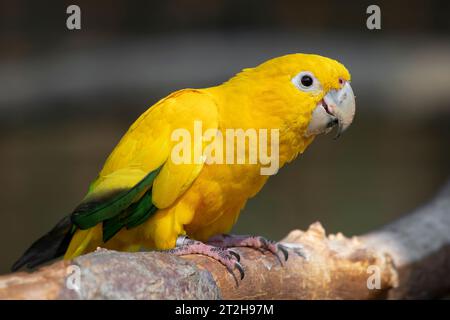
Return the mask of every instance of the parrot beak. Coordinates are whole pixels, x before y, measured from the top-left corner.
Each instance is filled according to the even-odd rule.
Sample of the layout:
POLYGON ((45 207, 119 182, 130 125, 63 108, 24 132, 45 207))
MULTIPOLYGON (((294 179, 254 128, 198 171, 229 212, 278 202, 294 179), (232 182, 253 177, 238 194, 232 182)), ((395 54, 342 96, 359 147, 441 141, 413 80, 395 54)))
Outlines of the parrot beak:
POLYGON ((321 134, 330 132, 335 125, 338 125, 338 131, 335 140, 349 127, 353 120, 355 113, 355 97, 349 82, 345 82, 339 90, 334 89, 329 91, 317 105, 312 114, 312 118, 306 132, 306 136, 321 134))

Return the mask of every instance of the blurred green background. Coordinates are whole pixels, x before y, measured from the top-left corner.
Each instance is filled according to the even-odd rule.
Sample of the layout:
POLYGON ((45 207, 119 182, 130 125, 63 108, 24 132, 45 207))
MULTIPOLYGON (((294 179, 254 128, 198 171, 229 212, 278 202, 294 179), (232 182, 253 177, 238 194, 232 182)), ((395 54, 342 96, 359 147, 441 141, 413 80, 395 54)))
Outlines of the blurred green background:
POLYGON ((281 170, 254 199, 250 200, 235 228, 236 233, 255 233, 278 239, 294 228, 306 229, 313 221, 321 221, 328 232, 342 232, 347 235, 357 235, 378 227, 413 209, 429 199, 450 175, 450 30, 448 1, 377 1, 382 13, 382 30, 371 31, 366 28, 366 9, 370 2, 316 1, 267 1, 183 0, 154 2, 124 1, 44 1, 0 0, 0 177, 0 218, 2 229, 0 236, 0 272, 4 274, 28 246, 77 205, 106 158, 133 120, 160 98, 177 89, 188 87, 205 87, 221 83, 244 67, 254 66, 272 57, 295 52, 316 53, 334 58, 345 64, 352 74, 352 85, 357 97, 357 114, 354 124, 341 139, 334 141, 331 136, 319 137, 299 159, 281 170), (81 7, 82 30, 70 31, 66 28, 66 7, 74 3, 81 7))

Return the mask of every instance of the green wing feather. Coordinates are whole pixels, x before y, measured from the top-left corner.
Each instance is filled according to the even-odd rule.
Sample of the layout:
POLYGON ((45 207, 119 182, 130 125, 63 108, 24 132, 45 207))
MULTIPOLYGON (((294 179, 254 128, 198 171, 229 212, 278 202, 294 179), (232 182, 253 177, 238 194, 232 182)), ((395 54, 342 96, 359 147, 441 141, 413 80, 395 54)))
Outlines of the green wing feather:
POLYGON ((144 222, 154 213, 157 211, 157 207, 153 205, 151 195, 151 188, 138 201, 129 206, 124 212, 114 217, 103 222, 103 241, 105 242, 112 238, 118 231, 124 227, 128 229, 135 227, 144 222))
MULTIPOLYGON (((98 202, 90 202, 82 204, 74 210, 71 216, 72 221, 79 229, 87 229, 93 227, 99 223, 109 220, 113 220, 109 224, 125 219, 131 219, 130 223, 134 221, 139 217, 146 216, 148 217, 147 212, 141 212, 147 207, 149 211, 151 207, 148 207, 148 197, 143 197, 138 201, 133 203, 138 195, 146 190, 148 191, 144 194, 151 192, 151 187, 161 168, 161 167, 149 173, 138 183, 132 188, 119 193, 119 194, 106 201, 98 202)), ((150 204, 151 202, 151 195, 150 197, 150 204)))

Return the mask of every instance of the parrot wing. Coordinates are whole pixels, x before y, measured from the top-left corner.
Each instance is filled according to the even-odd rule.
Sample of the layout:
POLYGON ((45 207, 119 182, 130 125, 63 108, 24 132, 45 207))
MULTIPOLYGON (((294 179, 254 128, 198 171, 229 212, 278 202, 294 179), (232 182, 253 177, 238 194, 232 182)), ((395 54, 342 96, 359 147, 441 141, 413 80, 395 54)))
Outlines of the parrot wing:
POLYGON ((195 152, 195 143, 191 140, 195 135, 195 121, 201 121, 202 130, 211 129, 217 130, 218 124, 218 114, 216 104, 212 97, 200 90, 186 89, 174 93, 160 101, 140 117, 130 128, 107 160, 103 169, 96 180, 91 186, 87 196, 81 205, 76 208, 71 217, 73 223, 81 229, 88 229, 103 221, 103 240, 107 241, 123 227, 132 228, 143 222, 159 209, 167 208, 175 202, 189 187, 201 171, 204 161, 201 152, 195 152), (171 151, 176 141, 172 141, 172 134, 177 128, 189 134, 190 140, 185 142, 190 155, 188 163, 175 163, 171 156, 171 151))

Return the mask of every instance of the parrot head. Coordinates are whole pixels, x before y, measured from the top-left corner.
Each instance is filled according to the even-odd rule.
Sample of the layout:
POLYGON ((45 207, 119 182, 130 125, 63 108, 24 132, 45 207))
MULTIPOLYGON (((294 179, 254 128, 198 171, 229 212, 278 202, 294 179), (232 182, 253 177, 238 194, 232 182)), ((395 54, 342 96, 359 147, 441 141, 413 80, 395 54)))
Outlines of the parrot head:
POLYGON ((257 110, 252 116, 253 120, 262 114, 272 121, 276 116, 290 128, 296 128, 296 132, 307 139, 323 133, 328 133, 337 125, 337 137, 351 125, 355 114, 355 98, 350 83, 350 75, 347 69, 340 63, 335 60, 314 54, 290 54, 269 60, 254 68, 245 69, 234 78, 228 81, 232 84, 236 82, 242 87, 251 92, 251 100, 254 101, 252 108, 257 110))
POLYGON ((303 99, 311 99, 314 104, 314 108, 305 135, 309 136, 329 132, 336 124, 338 127, 336 138, 340 136, 352 123, 355 113, 355 97, 350 84, 350 75, 347 69, 341 64, 334 60, 315 55, 307 55, 306 60, 314 64, 309 68, 312 70, 307 70, 307 65, 304 66, 302 70, 291 79, 291 83, 300 91, 297 94, 303 99))

